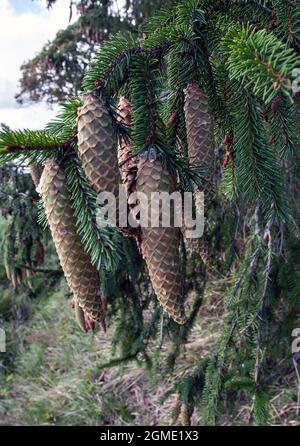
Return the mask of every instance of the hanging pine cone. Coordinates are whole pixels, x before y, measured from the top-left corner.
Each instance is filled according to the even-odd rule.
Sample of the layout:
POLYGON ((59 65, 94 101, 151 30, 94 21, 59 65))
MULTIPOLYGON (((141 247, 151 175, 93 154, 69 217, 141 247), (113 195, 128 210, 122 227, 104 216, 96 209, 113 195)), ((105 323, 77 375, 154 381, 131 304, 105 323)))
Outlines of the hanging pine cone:
POLYGON ((117 144, 115 132, 113 126, 112 119, 104 103, 92 93, 84 95, 83 102, 83 106, 78 109, 78 148, 84 171, 88 180, 97 193, 104 192, 109 192, 114 193, 117 198, 120 179, 116 150, 117 144))
MULTIPOLYGON (((118 144, 118 161, 122 183, 125 188, 126 196, 127 197, 128 211, 132 210, 136 206, 136 201, 133 197, 133 195, 136 191, 137 159, 132 153, 132 147, 130 141, 123 137, 118 144)), ((125 97, 121 97, 118 104, 119 120, 121 123, 129 128, 131 125, 131 120, 132 112, 130 102, 125 97)), ((127 228, 120 228, 123 234, 132 236, 136 239, 139 249, 141 248, 141 237, 140 228, 125 227, 127 228)))
MULTIPOLYGON (((126 188, 127 196, 130 196, 131 193, 135 191, 136 176, 137 170, 137 158, 132 156, 132 147, 129 141, 122 139, 118 146, 118 160, 122 182, 126 188)), ((118 109, 120 122, 128 127, 132 126, 131 125, 131 118, 132 112, 130 102, 125 97, 121 97, 119 101, 118 109)))
MULTIPOLYGON (((118 146, 118 162, 119 162, 121 178, 127 179, 124 175, 126 174, 126 169, 122 169, 130 159, 132 155, 132 149, 131 145, 129 141, 127 141, 123 138, 118 146)), ((132 110, 131 105, 129 101, 126 97, 122 96, 119 100, 118 107, 118 119, 124 126, 130 127, 132 119, 132 110)))
POLYGON ((43 171, 43 167, 42 166, 38 164, 35 164, 30 166, 30 172, 33 182, 36 188, 37 187, 38 187, 41 176, 43 171))
MULTIPOLYGON (((192 82, 187 87, 185 91, 185 116, 187 133, 188 147, 188 152, 190 165, 200 165, 205 166, 212 172, 214 161, 213 134, 213 121, 208 99, 208 97, 199 86, 196 82, 192 82)), ((210 193, 212 186, 210 177, 205 184, 204 189, 204 193, 210 193)))
MULTIPOLYGON (((182 298, 183 292, 183 284, 182 275, 180 269, 179 249, 180 239, 180 232, 178 228, 172 227, 149 227, 142 227, 142 253, 146 261, 151 281, 155 292, 164 310, 179 324, 184 324, 186 320, 184 313, 182 298)), ((140 156, 139 160, 137 178, 137 192, 143 192, 150 199, 151 193, 156 192, 167 192, 171 193, 174 189, 172 184, 172 180, 168 171, 161 161, 157 159, 154 152, 154 156, 148 152, 140 156)))
MULTIPOLYGON (((208 208, 208 203, 212 194, 212 173, 214 162, 213 131, 213 121, 208 99, 207 95, 203 91, 199 86, 197 82, 192 82, 187 87, 185 91, 185 117, 187 134, 188 148, 188 152, 190 165, 199 165, 207 167, 209 172, 209 176, 204 185, 203 189, 196 188, 194 197, 197 211, 203 213, 200 202, 200 192, 204 192, 205 203, 204 216, 208 208)), ((199 252, 204 260, 208 255, 208 247, 206 242, 203 237, 199 239, 188 239, 188 241, 194 251, 199 252)))
POLYGON ((85 252, 80 238, 76 229, 76 223, 73 210, 71 206, 68 190, 66 184, 66 178, 64 170, 56 162, 51 160, 46 162, 40 182, 39 189, 42 197, 53 239, 61 265, 70 288, 83 311, 95 322, 103 323, 105 315, 99 289, 99 279, 97 270, 91 263, 90 256, 85 252))

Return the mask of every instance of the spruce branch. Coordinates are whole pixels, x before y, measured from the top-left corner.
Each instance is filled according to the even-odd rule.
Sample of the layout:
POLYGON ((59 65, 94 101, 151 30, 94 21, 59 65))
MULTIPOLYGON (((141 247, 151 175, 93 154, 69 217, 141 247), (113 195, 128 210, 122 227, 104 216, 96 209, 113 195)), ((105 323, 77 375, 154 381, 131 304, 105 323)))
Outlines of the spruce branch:
POLYGON ((67 182, 77 223, 78 232, 81 238, 86 251, 90 254, 92 263, 98 270, 103 269, 108 271, 115 270, 122 256, 122 246, 120 236, 115 229, 108 227, 103 227, 99 228, 97 224, 97 213, 96 194, 90 186, 85 178, 81 168, 80 163, 75 154, 67 158, 65 166, 67 178, 67 182))
POLYGON ((163 116, 166 123, 166 129, 168 141, 169 144, 174 146, 178 143, 183 153, 187 153, 186 133, 184 111, 184 90, 190 81, 197 79, 196 60, 195 53, 188 41, 182 39, 173 44, 166 55, 166 63, 167 85, 169 93, 166 100, 163 104, 163 116))
POLYGON ((300 67, 300 58, 293 49, 287 49, 284 43, 276 38, 275 35, 264 29, 258 31, 248 26, 244 26, 240 29, 231 29, 228 33, 224 40, 224 51, 228 56, 226 65, 229 72, 229 76, 231 80, 241 80, 246 88, 251 89, 254 94, 261 97, 266 103, 270 103, 280 91, 292 102, 292 92, 293 70, 300 67))
POLYGON ((273 0, 274 14, 274 33, 279 37, 285 40, 291 46, 300 54, 300 6, 299 1, 273 0))
POLYGON ((268 421, 267 401, 268 402, 267 394, 263 389, 263 368, 266 357, 266 350, 264 345, 264 341, 266 334, 266 309, 270 283, 273 252, 272 227, 272 222, 268 221, 263 239, 267 241, 267 249, 264 273, 264 281, 260 299, 259 307, 257 315, 258 323, 257 323, 256 346, 254 377, 255 386, 253 396, 253 404, 250 413, 250 422, 254 416, 254 422, 258 425, 266 425, 268 421))
POLYGON ((75 140, 77 131, 77 112, 78 108, 82 105, 81 99, 77 97, 73 97, 66 103, 61 105, 61 110, 57 116, 49 122, 46 126, 46 131, 58 138, 62 140, 71 142, 75 140))
POLYGON ((20 154, 31 151, 43 151, 56 149, 59 147, 64 146, 68 143, 59 138, 52 135, 46 131, 34 131, 25 129, 21 131, 15 131, 4 129, 0 131, 0 155, 9 153, 20 154))
POLYGON ((162 132, 162 126, 157 108, 158 106, 157 90, 156 85, 157 79, 155 75, 153 62, 143 55, 139 55, 134 57, 130 71, 130 92, 132 108, 132 139, 134 144, 135 154, 156 143, 162 142, 163 137, 162 132))
POLYGON ((300 143, 299 136, 299 123, 297 117, 297 111, 294 103, 291 105, 283 95, 279 94, 273 100, 267 110, 267 116, 270 133, 269 143, 274 146, 281 160, 291 160, 296 153, 300 143))
POLYGON ((156 34, 158 30, 163 30, 164 33, 168 26, 173 23, 176 17, 176 8, 173 6, 169 6, 171 7, 159 9, 147 22, 142 28, 142 30, 146 35, 147 37, 156 34))
POLYGON ((235 161, 234 159, 236 188, 239 193, 245 194, 245 196, 250 202, 255 203, 259 198, 263 214, 269 219, 273 216, 278 221, 288 221, 290 218, 290 212, 286 202, 281 169, 277 158, 272 149, 268 143, 265 125, 261 115, 256 99, 244 92, 244 97, 241 92, 233 97, 233 105, 235 109, 233 113, 234 119, 234 132, 233 137, 235 152, 235 161))
POLYGON ((83 87, 85 92, 92 92, 99 88, 105 88, 109 91, 116 91, 124 79, 130 63, 132 55, 143 51, 134 37, 130 34, 124 35, 119 33, 104 43, 96 54, 92 62, 90 67, 85 75, 83 82, 83 87))

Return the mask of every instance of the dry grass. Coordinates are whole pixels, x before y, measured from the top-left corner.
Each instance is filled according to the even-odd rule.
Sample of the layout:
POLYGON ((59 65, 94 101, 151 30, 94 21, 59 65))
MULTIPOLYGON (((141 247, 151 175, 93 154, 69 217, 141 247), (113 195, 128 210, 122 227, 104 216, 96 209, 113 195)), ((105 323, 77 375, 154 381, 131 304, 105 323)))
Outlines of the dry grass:
MULTIPOLYGON (((200 358, 210 352, 217 339, 221 327, 224 313, 223 296, 228 284, 228 279, 220 279, 216 281, 210 281, 205 300, 188 343, 177 362, 173 376, 165 378, 161 376, 158 383, 154 383, 141 362, 134 362, 110 369, 101 370, 100 365, 111 359, 111 344, 112 328, 106 335, 102 333, 83 335, 75 325, 69 304, 63 297, 64 289, 52 296, 51 300, 41 303, 30 324, 22 327, 16 371, 6 376, 6 380, 0 391, 0 424, 5 425, 169 425, 170 415, 175 401, 173 396, 162 405, 161 399, 165 392, 172 387, 174 379, 190 371, 200 358)), ((295 400, 297 388, 295 377, 291 371, 291 376, 287 377, 279 388, 274 388, 274 397, 272 401, 272 424, 299 425, 300 421, 296 414, 295 400)), ((245 424, 249 408, 238 403, 236 413, 223 417, 222 424, 245 424)), ((197 408, 192 419, 193 424, 201 424, 201 408, 197 408)), ((162 345, 162 358, 167 354, 169 347, 168 342, 162 345)))

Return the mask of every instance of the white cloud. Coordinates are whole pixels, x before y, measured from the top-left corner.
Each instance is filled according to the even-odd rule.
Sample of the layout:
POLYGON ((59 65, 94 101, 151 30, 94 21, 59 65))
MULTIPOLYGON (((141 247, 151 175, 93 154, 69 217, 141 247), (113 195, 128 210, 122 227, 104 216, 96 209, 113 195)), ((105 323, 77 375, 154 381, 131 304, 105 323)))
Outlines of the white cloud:
POLYGON ((41 127, 45 124, 54 113, 43 104, 34 105, 24 108, 20 108, 15 101, 14 96, 18 89, 18 81, 21 76, 20 66, 24 61, 33 57, 42 47, 47 41, 53 39, 58 30, 64 28, 68 25, 69 15, 69 0, 61 0, 49 11, 46 9, 44 0, 40 0, 39 9, 18 14, 10 4, 9 0, 0 0, 0 55, 1 59, 0 74, 0 122, 4 122, 13 128, 24 127, 30 128, 41 127))
POLYGON ((26 128, 33 129, 41 129, 54 117, 57 112, 59 107, 55 105, 52 109, 41 103, 37 104, 31 105, 27 107, 12 107, 0 108, 0 122, 10 126, 14 130, 26 128))

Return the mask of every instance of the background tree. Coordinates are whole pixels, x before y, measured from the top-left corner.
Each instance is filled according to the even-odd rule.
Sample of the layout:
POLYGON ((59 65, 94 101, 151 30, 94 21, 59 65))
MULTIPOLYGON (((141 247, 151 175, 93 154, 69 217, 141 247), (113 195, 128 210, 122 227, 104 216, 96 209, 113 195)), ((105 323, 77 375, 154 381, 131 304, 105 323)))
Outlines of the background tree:
MULTIPOLYGON (((80 90, 84 74, 90 61, 99 45, 111 35, 121 31, 131 31, 136 33, 140 24, 150 17, 154 12, 163 5, 172 4, 171 0, 164 1, 156 0, 129 0, 125 2, 117 2, 113 0, 78 0, 70 2, 70 17, 75 13, 79 14, 79 18, 65 29, 58 32, 54 40, 46 44, 42 49, 33 59, 24 63, 21 68, 22 72, 22 77, 20 81, 20 90, 16 97, 19 102, 46 100, 49 104, 65 100, 71 95, 76 96, 80 90)), ((49 9, 57 0, 46 2, 49 9)))

